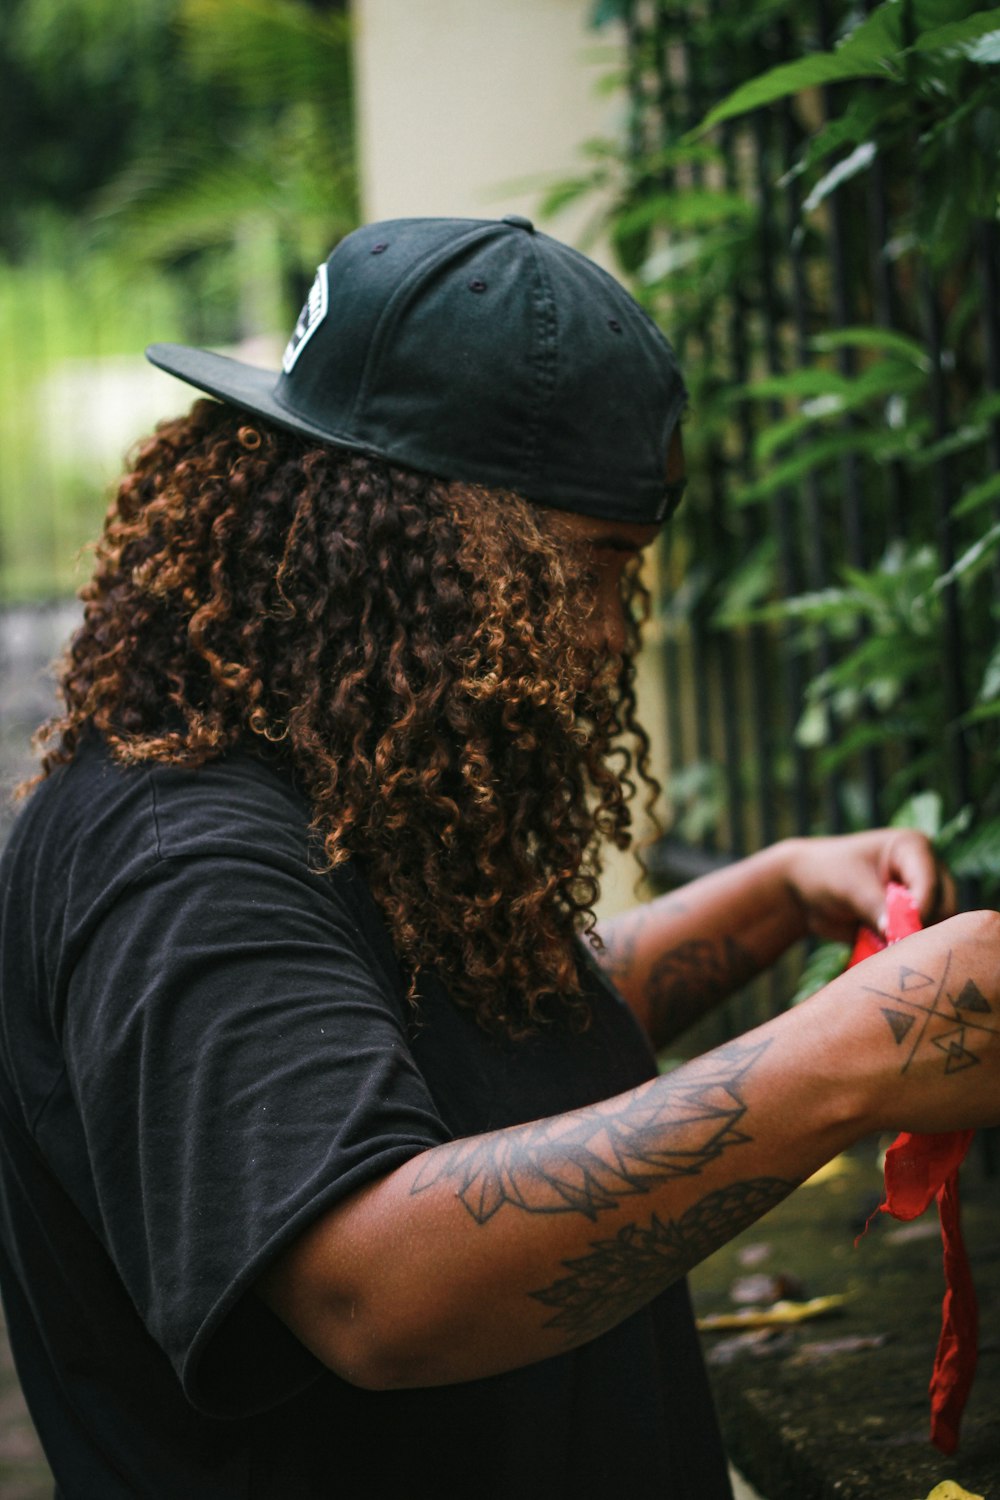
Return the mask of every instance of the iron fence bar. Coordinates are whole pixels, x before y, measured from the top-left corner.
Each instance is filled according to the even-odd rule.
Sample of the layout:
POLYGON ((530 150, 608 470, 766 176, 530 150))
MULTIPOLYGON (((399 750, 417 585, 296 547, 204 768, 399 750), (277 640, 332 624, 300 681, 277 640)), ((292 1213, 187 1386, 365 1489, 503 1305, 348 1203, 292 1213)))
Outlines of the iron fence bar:
MULTIPOLYGON (((942 591, 944 615, 944 695, 948 720, 949 752, 954 786, 960 808, 971 802, 971 783, 967 737, 960 721, 968 702, 964 678, 963 628, 957 584, 951 581, 942 591)), ((943 365, 943 319, 939 299, 926 262, 921 262, 918 278, 931 370, 930 384, 932 429, 935 440, 941 440, 948 431, 947 391, 943 365)), ((942 571, 949 572, 955 563, 955 548, 951 512, 955 497, 954 469, 947 459, 938 459, 931 467, 931 484, 942 571)))
MULTIPOLYGON (((846 328, 853 323, 853 307, 849 287, 848 240, 845 216, 845 189, 840 187, 828 199, 830 222, 831 286, 835 327, 846 328)), ((867 568, 869 559, 862 513, 861 470, 857 453, 848 450, 841 459, 840 468, 842 486, 841 513, 846 543, 846 557, 852 566, 860 570, 867 568)), ((867 822, 872 825, 880 821, 881 759, 873 747, 866 747, 860 752, 859 761, 863 779, 867 822)), ((828 8, 824 0, 817 0, 817 21, 821 45, 828 49, 832 40, 828 8)), ((839 372, 848 379, 856 374, 856 361, 850 347, 841 346, 836 355, 839 372)), ((829 119, 835 90, 825 86, 821 91, 824 116, 829 119)), ((862 622, 854 633, 854 645, 860 644, 870 633, 862 622)), ((866 702, 861 710, 864 721, 871 722, 874 716, 872 706, 866 702)), ((852 416, 846 416, 843 425, 848 432, 858 425, 852 416)))
MULTIPOLYGON (((729 847, 734 856, 745 852, 743 826, 744 811, 740 771, 739 737, 736 716, 738 697, 735 660, 735 641, 730 631, 716 632, 713 636, 703 622, 696 620, 693 663, 698 711, 699 757, 706 760, 711 754, 711 733, 708 717, 712 684, 718 682, 717 698, 722 736, 729 847), (719 671, 702 673, 704 645, 704 656, 714 658, 719 671)), ((681 52, 687 89, 687 126, 692 127, 703 115, 705 95, 696 52, 685 36, 681 52)), ((721 536, 724 507, 723 469, 717 444, 713 438, 708 451, 709 492, 711 501, 710 523, 721 536)), ((708 319, 703 322, 700 338, 702 355, 707 364, 712 364, 717 346, 708 319)), ((705 176, 701 162, 694 161, 691 170, 692 182, 697 189, 704 186, 705 176)), ((704 840, 705 847, 714 848, 715 840, 704 840)))
MULTIPOLYGON (((980 221, 976 249, 979 275, 982 286, 982 320, 985 370, 991 390, 1000 391, 1000 223, 994 221, 980 221)), ((991 467, 994 472, 1000 470, 1000 413, 991 418, 988 450, 991 467)))
MULTIPOLYGON (((681 646, 677 636, 677 622, 663 616, 661 637, 666 703, 664 727, 668 768, 672 774, 686 763, 681 646)), ((653 57, 657 76, 656 102, 659 142, 662 147, 673 137, 673 101, 666 56, 665 10, 660 0, 655 0, 652 10, 651 33, 653 57)), ((633 129, 629 140, 634 163, 644 151, 646 142, 639 134, 634 122, 641 112, 637 101, 643 97, 642 63, 646 37, 636 18, 634 5, 630 7, 627 40, 629 59, 629 88, 633 111, 633 129)), ((687 877, 655 852, 663 845, 661 839, 647 857, 647 865, 652 879, 674 886, 687 877)), ((677 533, 669 527, 661 536, 664 575, 673 574, 672 555, 676 547, 677 533)), ((664 187, 671 188, 674 179, 672 171, 664 166, 660 179, 664 187)), ((683 357, 683 339, 674 338, 679 359, 683 357)))
MULTIPOLYGON (((793 234, 800 217, 800 202, 796 179, 790 170, 795 157, 794 127, 790 108, 786 104, 782 110, 783 149, 785 172, 785 201, 790 240, 789 256, 792 318, 794 324, 796 356, 803 367, 811 363, 809 301, 801 240, 793 234)), ((809 470, 803 481, 805 523, 803 552, 805 580, 810 591, 819 591, 829 584, 828 552, 824 544, 821 488, 815 470, 809 470)), ((831 831, 840 831, 844 825, 839 776, 822 777, 821 798, 824 825, 831 831)), ((823 673, 833 666, 834 654, 829 632, 823 624, 818 627, 814 661, 823 673)), ((826 743, 832 741, 837 729, 836 718, 828 701, 821 706, 826 743)), ((808 807, 799 811, 798 832, 808 832, 811 825, 808 807)), ((783 39, 786 52, 790 50, 790 38, 787 34, 783 39)))
MULTIPOLYGON (((888 330, 899 327, 896 288, 891 265, 886 249, 889 239, 888 199, 883 158, 879 152, 872 163, 869 174, 867 201, 869 236, 869 250, 873 319, 876 326, 888 330)), ((889 537, 903 540, 907 537, 909 530, 905 496, 905 474, 902 462, 895 458, 888 466, 886 482, 888 499, 887 512, 889 537)))
MULTIPOLYGON (((758 110, 752 117, 752 138, 754 147, 755 187, 760 207, 761 240, 760 247, 761 284, 761 310, 763 315, 765 358, 769 374, 781 374, 784 368, 779 339, 780 314, 771 254, 770 227, 774 221, 770 174, 770 153, 765 116, 758 110)), ((792 748, 793 796, 797 823, 806 818, 809 801, 808 772, 804 753, 796 738, 797 716, 804 692, 804 678, 799 656, 786 649, 783 654, 784 710, 785 730, 792 748)), ((794 543, 794 525, 791 496, 783 487, 773 496, 772 509, 777 536, 782 592, 786 597, 801 593, 802 574, 794 543)), ((772 809, 762 809, 762 830, 767 843, 776 833, 772 809)), ((782 414, 776 404, 771 403, 771 416, 777 418, 782 414)))

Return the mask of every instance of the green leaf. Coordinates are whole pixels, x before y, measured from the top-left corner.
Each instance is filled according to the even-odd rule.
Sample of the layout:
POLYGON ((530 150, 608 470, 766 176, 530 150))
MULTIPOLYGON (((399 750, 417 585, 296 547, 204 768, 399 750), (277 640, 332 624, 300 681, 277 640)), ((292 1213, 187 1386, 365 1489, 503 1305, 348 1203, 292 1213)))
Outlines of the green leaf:
POLYGON ((1000 820, 994 819, 979 825, 971 836, 957 842, 949 852, 953 873, 959 876, 1000 876, 1000 820))
POLYGON ((987 391, 972 403, 969 412, 970 417, 977 422, 987 422, 1000 415, 1000 391, 987 391))
MULTIPOLYGON (((894 91, 866 88, 849 99, 843 113, 825 123, 808 140, 803 160, 793 169, 794 173, 813 168, 835 152, 854 147, 867 140, 878 140, 883 146, 907 120, 894 91)), ((778 184, 784 186, 790 174, 778 184)))
POLYGON ((838 163, 815 184, 801 205, 801 213, 808 214, 814 211, 832 193, 844 183, 852 179, 870 167, 877 155, 877 147, 874 141, 867 141, 858 145, 850 155, 838 163))
POLYGON ((872 52, 869 56, 848 53, 846 47, 838 53, 819 53, 791 63, 782 64, 741 86, 711 110, 696 128, 696 134, 700 134, 720 123, 806 89, 863 77, 885 77, 890 71, 889 57, 872 52))
POLYGON ((597 174, 592 174, 585 176, 563 180, 553 185, 541 199, 538 211, 540 216, 546 218, 554 217, 565 208, 593 192, 599 184, 597 174))
POLYGON ((834 743, 819 756, 819 768, 824 775, 834 773, 863 751, 897 743, 918 726, 887 718, 877 717, 870 721, 856 723, 848 731, 840 730, 834 743))
POLYGON ((988 33, 980 38, 978 42, 968 45, 963 49, 969 60, 980 65, 992 65, 1000 63, 1000 30, 988 33))
POLYGON ((619 20, 626 20, 631 6, 631 0, 595 0, 589 19, 589 25, 595 29, 600 29, 607 25, 619 20))
POLYGON ((847 386, 848 378, 837 371, 822 366, 810 365, 784 375, 769 376, 735 388, 727 394, 729 400, 762 399, 821 396, 830 393, 842 393, 847 386))
POLYGON ((869 453, 877 457, 885 444, 885 434, 848 430, 813 442, 754 482, 738 489, 729 497, 734 505, 742 506, 767 498, 783 488, 791 488, 808 473, 838 461, 851 452, 869 453))
POLYGON ((913 794, 903 803, 890 820, 891 826, 917 829, 931 839, 935 838, 941 833, 943 818, 943 802, 940 794, 935 791, 922 791, 913 794))
POLYGON ((796 989, 790 1000, 790 1005, 797 1005, 828 985, 843 972, 850 955, 850 945, 830 942, 819 945, 806 961, 799 977, 796 989))
POLYGON ((987 663, 976 699, 981 703, 991 702, 1000 699, 1000 643, 994 649, 987 663))
POLYGON ((728 575, 723 596, 716 608, 711 622, 718 627, 731 626, 748 618, 750 612, 773 587, 778 546, 776 537, 767 537, 754 547, 740 565, 728 575))
POLYGON ((640 271, 640 279, 646 286, 663 281, 687 267, 714 255, 718 248, 719 241, 716 235, 705 235, 681 239, 672 239, 670 244, 659 249, 649 256, 640 271))
POLYGON ((977 12, 960 20, 926 31, 916 39, 910 50, 920 53, 950 49, 1000 30, 1000 9, 995 8, 977 12))
POLYGON ((615 220, 614 230, 616 238, 625 238, 639 231, 659 226, 671 229, 749 218, 753 211, 749 202, 741 195, 707 191, 688 191, 681 193, 658 194, 645 199, 618 215, 615 220))
POLYGON ((830 331, 814 336, 810 341, 810 346, 818 352, 828 353, 844 347, 877 349, 895 354, 909 361, 926 374, 931 368, 931 362, 923 345, 916 340, 895 330, 864 326, 855 326, 830 331))
POLYGON ((964 493, 959 502, 955 505, 953 513, 957 517, 967 514, 994 500, 1000 500, 1000 473, 996 473, 964 493))
POLYGON ((991 528, 971 546, 967 550, 948 571, 935 580, 934 587, 936 591, 942 591, 974 569, 978 572, 991 555, 1000 545, 1000 522, 991 528))
POLYGON ((910 462, 914 468, 924 468, 977 446, 985 441, 988 436, 988 430, 984 424, 968 424, 934 443, 925 446, 912 456, 910 462))
POLYGON ((962 725, 973 725, 978 723, 992 721, 1000 716, 1000 699, 996 699, 989 702, 978 705, 963 716, 962 725))
MULTIPOLYGON (((755 621, 800 620, 823 624, 844 618, 845 606, 851 605, 852 597, 847 590, 832 587, 822 590, 796 595, 760 608, 751 616, 755 621)), ((852 619, 855 612, 850 608, 849 612, 852 619)))

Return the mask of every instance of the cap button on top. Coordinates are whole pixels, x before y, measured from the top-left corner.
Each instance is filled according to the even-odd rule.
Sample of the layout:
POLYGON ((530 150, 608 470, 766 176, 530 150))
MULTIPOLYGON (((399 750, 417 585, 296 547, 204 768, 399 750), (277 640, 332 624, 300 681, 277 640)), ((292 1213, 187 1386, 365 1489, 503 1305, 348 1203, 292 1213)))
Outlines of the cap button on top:
POLYGON ((524 230, 530 233, 535 233, 535 227, 530 219, 518 214, 508 214, 503 216, 501 222, 524 230))

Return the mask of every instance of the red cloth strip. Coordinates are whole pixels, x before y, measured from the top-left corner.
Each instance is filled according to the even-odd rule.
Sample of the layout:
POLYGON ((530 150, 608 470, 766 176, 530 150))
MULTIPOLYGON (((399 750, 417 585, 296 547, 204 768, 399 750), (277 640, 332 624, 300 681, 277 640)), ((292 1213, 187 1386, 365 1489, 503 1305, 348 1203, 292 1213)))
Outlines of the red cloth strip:
MULTIPOLYGON (((930 1440, 946 1455, 954 1452, 958 1444, 960 1421, 977 1366, 978 1314, 974 1285, 961 1231, 958 1177, 974 1133, 970 1130, 936 1134, 900 1134, 887 1151, 885 1162, 885 1198, 878 1209, 904 1221, 919 1217, 936 1197, 941 1225, 946 1288, 942 1308, 942 1325, 929 1388, 931 1401, 930 1440)), ((868 928, 861 930, 849 963, 857 963, 887 945, 920 929, 921 924, 915 904, 907 888, 891 883, 887 890, 885 940, 868 928)))

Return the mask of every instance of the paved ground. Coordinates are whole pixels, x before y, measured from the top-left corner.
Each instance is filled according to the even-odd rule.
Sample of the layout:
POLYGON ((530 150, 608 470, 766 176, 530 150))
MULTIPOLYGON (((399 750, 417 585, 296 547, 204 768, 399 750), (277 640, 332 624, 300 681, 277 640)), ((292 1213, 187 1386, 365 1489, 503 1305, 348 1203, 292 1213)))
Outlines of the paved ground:
MULTIPOLYGON (((21 608, 0 613, 0 841, 5 835, 13 815, 9 792, 34 764, 29 742, 34 727, 51 712, 55 699, 48 666, 70 634, 77 617, 77 605, 63 602, 36 609, 21 608)), ((3 1326, 0 1321, 0 1500, 51 1500, 53 1483, 21 1394, 3 1326)))
POLYGON ((33 1425, 26 1409, 14 1369, 4 1329, 0 1325, 0 1497, 4 1500, 51 1500, 53 1485, 51 1476, 42 1454, 33 1425))
POLYGON ((940 1232, 935 1208, 911 1225, 878 1216, 856 1247, 855 1237, 879 1200, 882 1181, 874 1143, 866 1143, 836 1163, 838 1170, 803 1188, 698 1268, 692 1279, 698 1315, 733 1312, 749 1282, 778 1278, 800 1283, 794 1297, 840 1296, 846 1300, 826 1320, 759 1331, 707 1333, 704 1337, 724 1435, 739 1468, 772 1500, 921 1500, 945 1479, 989 1500, 1000 1498, 1000 1184, 990 1138, 979 1135, 962 1170, 962 1218, 980 1310, 979 1365, 963 1421, 959 1451, 946 1458, 929 1443, 928 1384, 940 1325, 943 1282, 940 1232))
POLYGON ((48 606, 0 611, 0 841, 4 836, 13 814, 10 794, 17 782, 32 769, 34 761, 30 748, 30 736, 37 725, 53 711, 55 700, 50 664, 63 648, 76 623, 79 608, 74 601, 62 601, 48 606))

